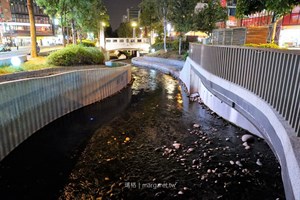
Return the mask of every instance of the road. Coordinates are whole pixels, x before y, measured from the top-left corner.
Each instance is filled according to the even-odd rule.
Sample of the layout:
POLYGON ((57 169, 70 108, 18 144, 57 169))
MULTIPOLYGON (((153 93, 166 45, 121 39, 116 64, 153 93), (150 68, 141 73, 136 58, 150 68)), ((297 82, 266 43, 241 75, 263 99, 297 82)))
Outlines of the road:
MULTIPOLYGON (((12 51, 4 52, 0 52, 0 60, 3 59, 11 58, 11 57, 23 55, 29 55, 31 50, 31 47, 29 46, 22 46, 24 47, 20 47, 17 49, 16 47, 12 47, 11 50, 12 51)), ((64 47, 62 45, 58 45, 56 46, 45 46, 41 47, 41 51, 39 52, 43 52, 50 51, 62 48, 64 47)))

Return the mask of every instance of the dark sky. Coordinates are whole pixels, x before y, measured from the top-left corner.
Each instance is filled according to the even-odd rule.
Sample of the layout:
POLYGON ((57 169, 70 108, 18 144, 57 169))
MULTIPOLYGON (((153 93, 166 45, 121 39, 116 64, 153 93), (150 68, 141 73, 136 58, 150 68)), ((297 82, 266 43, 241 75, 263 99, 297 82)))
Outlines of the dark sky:
POLYGON ((110 22, 113 30, 117 29, 122 20, 122 16, 125 15, 126 15, 126 9, 132 7, 138 7, 139 3, 143 0, 103 0, 103 2, 107 9, 110 17, 110 22))

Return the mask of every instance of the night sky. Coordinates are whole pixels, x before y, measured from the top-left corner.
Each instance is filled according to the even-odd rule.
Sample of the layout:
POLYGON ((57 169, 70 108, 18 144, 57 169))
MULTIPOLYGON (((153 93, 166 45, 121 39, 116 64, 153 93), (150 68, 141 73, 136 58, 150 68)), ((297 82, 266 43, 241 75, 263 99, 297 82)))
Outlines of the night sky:
POLYGON ((107 9, 110 17, 110 22, 113 30, 117 29, 119 26, 122 20, 122 16, 125 15, 126 15, 126 9, 132 7, 138 7, 139 3, 143 0, 103 0, 103 2, 107 9))

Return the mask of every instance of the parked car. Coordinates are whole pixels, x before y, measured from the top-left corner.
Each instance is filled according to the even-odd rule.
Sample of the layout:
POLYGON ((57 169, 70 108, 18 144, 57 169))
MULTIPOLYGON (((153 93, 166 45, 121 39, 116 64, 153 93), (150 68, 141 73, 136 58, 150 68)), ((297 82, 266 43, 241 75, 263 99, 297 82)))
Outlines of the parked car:
POLYGON ((11 51, 11 48, 6 44, 0 44, 0 52, 4 52, 11 51))

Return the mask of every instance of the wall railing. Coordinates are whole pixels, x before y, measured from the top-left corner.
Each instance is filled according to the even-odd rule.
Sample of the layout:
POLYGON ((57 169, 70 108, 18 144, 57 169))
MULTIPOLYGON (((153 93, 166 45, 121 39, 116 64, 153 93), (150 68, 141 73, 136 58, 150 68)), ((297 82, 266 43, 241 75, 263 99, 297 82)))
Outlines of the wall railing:
POLYGON ((252 48, 232 46, 210 46, 195 44, 190 44, 190 58, 209 72, 217 76, 234 83, 252 92, 264 100, 276 110, 288 123, 295 132, 297 136, 300 136, 300 122, 299 118, 300 114, 300 51, 284 50, 268 49, 252 48))

